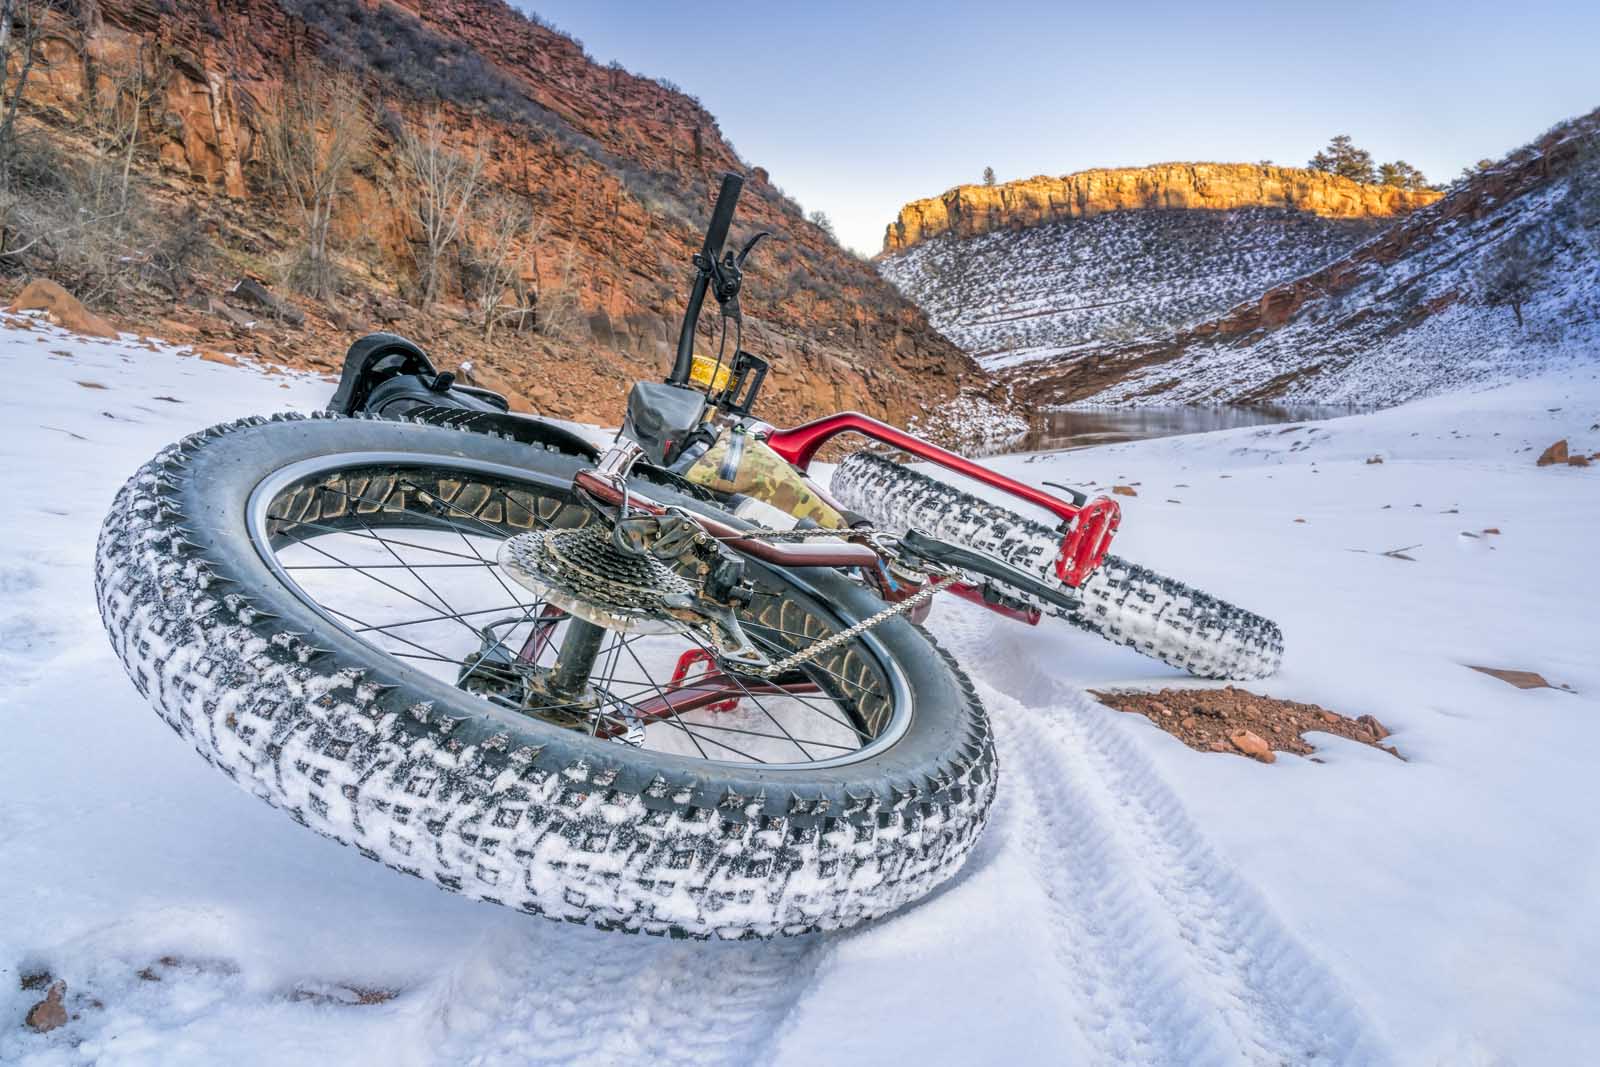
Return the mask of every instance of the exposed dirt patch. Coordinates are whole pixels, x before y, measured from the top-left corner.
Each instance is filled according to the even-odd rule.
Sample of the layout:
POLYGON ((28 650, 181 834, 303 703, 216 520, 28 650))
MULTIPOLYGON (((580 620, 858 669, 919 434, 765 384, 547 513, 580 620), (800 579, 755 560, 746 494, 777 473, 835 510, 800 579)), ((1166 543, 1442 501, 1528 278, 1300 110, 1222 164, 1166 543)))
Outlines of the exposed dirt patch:
POLYGON ((344 983, 304 982, 298 984, 289 991, 288 999, 294 1002, 308 1002, 321 1005, 344 1006, 369 1006, 383 1004, 398 996, 398 990, 344 983))
POLYGON ((68 1013, 62 1002, 67 989, 65 981, 57 980, 50 985, 44 999, 33 1005, 25 1016, 24 1024, 38 1033, 46 1033, 65 1025, 68 1020, 68 1013))
POLYGON ((1275 699, 1230 686, 1222 689, 1168 689, 1157 692, 1093 692, 1102 703, 1117 710, 1140 714, 1193 749, 1206 752, 1232 752, 1270 763, 1278 751, 1310 756, 1316 748, 1301 736, 1308 731, 1323 731, 1378 748, 1402 759, 1395 747, 1381 743, 1389 731, 1371 714, 1351 719, 1316 705, 1275 699))

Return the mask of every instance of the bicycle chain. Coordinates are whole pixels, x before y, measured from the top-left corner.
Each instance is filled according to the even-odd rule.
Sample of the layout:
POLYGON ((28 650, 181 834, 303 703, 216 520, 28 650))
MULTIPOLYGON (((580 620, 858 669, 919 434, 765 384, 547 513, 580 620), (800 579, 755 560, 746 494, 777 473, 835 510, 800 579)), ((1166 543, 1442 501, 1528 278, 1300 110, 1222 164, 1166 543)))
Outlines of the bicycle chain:
POLYGON ((934 580, 915 593, 807 648, 796 652, 775 664, 750 672, 762 678, 771 679, 804 664, 836 647, 917 606, 960 578, 958 574, 947 574, 934 580))
MULTIPOLYGON (((959 573, 949 572, 936 576, 930 573, 930 582, 911 595, 807 648, 799 650, 777 662, 759 669, 741 668, 739 673, 767 679, 772 679, 803 665, 887 621, 911 610, 960 578, 959 573)), ((737 540, 789 541, 828 537, 843 538, 853 533, 864 536, 872 542, 874 530, 839 530, 819 528, 785 530, 758 529, 738 534, 737 540)))

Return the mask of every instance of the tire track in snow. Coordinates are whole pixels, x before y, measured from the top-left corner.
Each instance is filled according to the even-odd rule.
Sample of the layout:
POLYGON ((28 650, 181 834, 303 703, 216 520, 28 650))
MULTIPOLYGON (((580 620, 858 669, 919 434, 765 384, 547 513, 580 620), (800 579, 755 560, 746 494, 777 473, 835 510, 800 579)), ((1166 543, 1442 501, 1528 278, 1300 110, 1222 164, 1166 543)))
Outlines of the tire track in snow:
POLYGON ((1034 821, 1034 833, 1019 843, 1030 853, 1035 877, 1049 898, 1052 927, 1047 933, 1057 956, 1074 983, 1081 1006, 1075 1021, 1101 1063, 1193 1063, 1213 1056, 1222 1046, 1213 1018, 1180 989, 1183 980, 1136 890, 1114 828, 1107 825, 1085 783, 1091 776, 1084 761, 1067 752, 1052 752, 1029 737, 1023 719, 1033 713, 985 685, 979 689, 994 716, 1004 769, 1034 821))
MULTIPOLYGON (((981 684, 1001 745, 1002 774, 1011 772, 1011 787, 1028 791, 1037 811, 1038 832, 1028 844, 1038 877, 1052 900, 1056 950, 1079 980, 1084 1003, 1078 1025, 1107 1061, 1153 1063, 1375 1063, 1390 1058, 1339 984, 1276 919, 1257 893, 1215 853, 1148 759, 1082 691, 1046 676, 1023 657, 1012 657, 990 673, 1005 680, 1009 694, 981 684)), ((964 627, 958 646, 994 659, 995 633, 964 627)))
POLYGON ((461 959, 437 984, 435 1026, 439 1063, 493 1064, 608 1065, 628 1062, 653 1064, 746 1064, 765 1060, 770 1040, 808 987, 828 938, 816 936, 769 942, 714 943, 680 942, 563 927, 519 916, 461 959))

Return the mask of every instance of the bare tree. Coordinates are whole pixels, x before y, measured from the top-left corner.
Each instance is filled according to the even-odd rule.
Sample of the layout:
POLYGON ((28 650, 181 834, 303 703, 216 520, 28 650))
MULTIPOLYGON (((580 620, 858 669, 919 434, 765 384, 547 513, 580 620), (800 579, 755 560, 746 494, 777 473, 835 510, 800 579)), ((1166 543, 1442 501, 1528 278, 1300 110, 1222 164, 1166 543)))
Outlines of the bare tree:
POLYGON ((1547 257, 1542 235, 1525 228, 1502 241, 1489 254, 1488 261, 1478 279, 1481 296, 1490 306, 1510 306, 1519 329, 1524 325, 1522 307, 1536 292, 1541 268, 1547 257))
POLYGON ((303 244, 289 270, 290 285, 324 302, 333 296, 337 285, 330 250, 331 223, 337 203, 345 191, 352 171, 368 149, 374 132, 367 99, 358 81, 348 72, 305 68, 296 72, 269 98, 263 139, 265 154, 278 183, 298 211, 304 227, 303 244))
POLYGON ((505 195, 480 197, 474 206, 469 268, 471 298, 486 342, 491 340, 497 326, 510 320, 519 329, 532 320, 533 308, 529 291, 522 279, 525 273, 532 273, 533 253, 543 233, 543 224, 525 201, 505 195))
POLYGON ((415 253, 419 270, 420 304, 425 309, 437 299, 442 278, 442 265, 449 249, 460 236, 470 205, 481 190, 485 155, 480 147, 463 154, 450 150, 439 112, 434 113, 417 129, 403 126, 399 138, 399 153, 414 210, 422 233, 422 243, 415 253))
POLYGON ((30 77, 40 58, 45 22, 55 8, 56 0, 0 0, 0 182, 9 190, 16 135, 16 121, 30 77))
POLYGON ((92 81, 85 87, 83 108, 90 144, 89 155, 85 162, 86 192, 92 214, 121 220, 127 217, 133 167, 140 148, 148 143, 149 131, 144 115, 162 96, 171 67, 158 55, 151 57, 142 42, 133 57, 96 64, 92 81))
POLYGON ((577 323, 580 311, 574 283, 574 255, 570 245, 554 278, 547 282, 539 277, 536 254, 544 239, 546 227, 524 200, 507 195, 480 198, 475 206, 469 267, 470 293, 487 342, 502 323, 517 329, 532 329, 547 337, 568 338, 577 323))
POLYGON ((575 281, 575 252, 573 246, 569 244, 552 281, 540 283, 537 295, 535 327, 544 336, 561 339, 570 338, 578 326, 581 311, 575 281))

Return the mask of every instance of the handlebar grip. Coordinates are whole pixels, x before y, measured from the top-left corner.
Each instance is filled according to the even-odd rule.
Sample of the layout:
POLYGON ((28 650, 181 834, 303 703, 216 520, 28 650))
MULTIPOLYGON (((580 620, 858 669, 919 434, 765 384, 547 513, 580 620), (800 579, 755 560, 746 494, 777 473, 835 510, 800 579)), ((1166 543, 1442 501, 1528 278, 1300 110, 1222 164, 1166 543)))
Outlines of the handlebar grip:
POLYGON ((724 174, 719 194, 706 235, 703 251, 707 257, 714 260, 721 254, 744 182, 743 178, 735 173, 729 172, 724 174))

